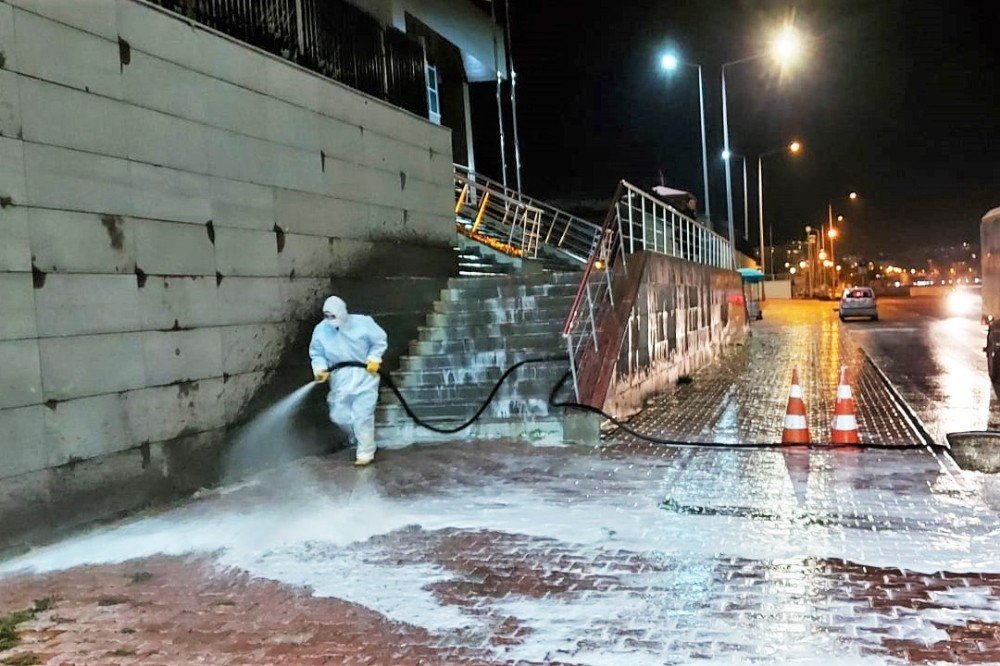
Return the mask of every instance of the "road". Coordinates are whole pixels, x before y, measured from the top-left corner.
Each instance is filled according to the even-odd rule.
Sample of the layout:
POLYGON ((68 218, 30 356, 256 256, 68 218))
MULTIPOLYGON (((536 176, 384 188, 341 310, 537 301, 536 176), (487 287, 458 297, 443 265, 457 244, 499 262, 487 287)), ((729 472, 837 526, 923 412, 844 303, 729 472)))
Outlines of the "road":
POLYGON ((947 432, 982 429, 1000 423, 1000 410, 987 375, 983 350, 985 332, 980 323, 981 299, 977 293, 969 292, 961 302, 937 297, 911 298, 887 298, 879 300, 880 322, 849 321, 844 325, 853 342, 863 348, 885 373, 937 441, 943 443, 947 432))

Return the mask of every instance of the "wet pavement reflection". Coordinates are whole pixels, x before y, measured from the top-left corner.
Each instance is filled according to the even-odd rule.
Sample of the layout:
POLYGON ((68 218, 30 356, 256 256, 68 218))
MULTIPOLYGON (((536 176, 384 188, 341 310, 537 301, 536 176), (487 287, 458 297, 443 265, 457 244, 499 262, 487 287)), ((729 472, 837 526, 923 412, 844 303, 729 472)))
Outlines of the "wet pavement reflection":
POLYGON ((918 415, 938 443, 944 443, 946 433, 1000 427, 1000 408, 988 377, 983 349, 986 340, 985 327, 981 325, 978 295, 971 295, 971 305, 959 312, 949 309, 948 299, 939 297, 884 299, 879 300, 881 321, 877 322, 849 322, 845 327, 851 339, 866 350, 879 365, 918 415))
POLYGON ((386 452, 375 468, 356 473, 345 456, 311 461, 269 475, 246 487, 205 497, 177 509, 60 544, 6 564, 0 590, 4 613, 51 595, 53 607, 23 627, 22 652, 89 663, 118 663, 107 654, 124 648, 154 663, 183 663, 195 651, 202 663, 386 663, 478 663, 657 664, 709 659, 725 663, 882 663, 999 658, 1000 600, 1000 535, 995 514, 983 499, 983 478, 942 470, 931 456, 919 451, 705 451, 612 441, 599 448, 539 447, 500 441, 386 452))

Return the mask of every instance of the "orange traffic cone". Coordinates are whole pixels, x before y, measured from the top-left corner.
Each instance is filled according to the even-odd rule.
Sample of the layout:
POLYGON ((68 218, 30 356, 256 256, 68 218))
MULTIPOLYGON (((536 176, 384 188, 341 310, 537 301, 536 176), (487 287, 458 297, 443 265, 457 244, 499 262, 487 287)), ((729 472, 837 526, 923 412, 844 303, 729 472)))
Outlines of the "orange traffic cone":
POLYGON ((841 370, 834 415, 831 424, 831 443, 836 444, 856 444, 860 443, 858 428, 853 397, 851 387, 846 381, 847 367, 843 366, 841 370))
POLYGON ((808 444, 810 440, 802 388, 799 382, 798 369, 794 368, 792 376, 792 383, 789 394, 782 438, 782 444, 808 444))

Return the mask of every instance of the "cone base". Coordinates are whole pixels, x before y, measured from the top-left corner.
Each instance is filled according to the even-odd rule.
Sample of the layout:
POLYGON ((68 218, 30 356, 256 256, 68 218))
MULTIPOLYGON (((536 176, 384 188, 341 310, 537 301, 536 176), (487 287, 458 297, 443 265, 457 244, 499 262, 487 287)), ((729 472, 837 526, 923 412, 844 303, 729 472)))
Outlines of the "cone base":
POLYGON ((781 444, 809 444, 811 439, 808 430, 793 430, 785 429, 782 434, 781 444))
POLYGON ((831 436, 831 443, 836 444, 860 444, 859 436, 857 431, 834 431, 831 436))

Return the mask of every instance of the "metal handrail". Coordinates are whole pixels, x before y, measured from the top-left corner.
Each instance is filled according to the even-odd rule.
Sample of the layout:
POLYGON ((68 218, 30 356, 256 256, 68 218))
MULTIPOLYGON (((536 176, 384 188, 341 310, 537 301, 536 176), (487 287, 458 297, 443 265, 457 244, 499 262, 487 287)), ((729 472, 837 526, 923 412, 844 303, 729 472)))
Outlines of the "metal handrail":
POLYGON ((598 323, 614 304, 614 275, 627 275, 627 256, 638 251, 647 251, 726 269, 732 266, 732 249, 728 240, 662 201, 622 179, 618 185, 600 233, 600 252, 591 253, 563 328, 577 400, 581 398, 579 384, 580 362, 588 340, 593 342, 595 352, 600 352, 598 323))
POLYGON ((579 264, 585 264, 597 247, 597 241, 600 237, 600 226, 526 195, 478 173, 471 171, 466 165, 453 164, 457 193, 465 183, 474 183, 477 188, 484 188, 496 194, 501 194, 509 200, 514 200, 541 212, 540 219, 540 245, 549 248, 568 259, 579 264))
POLYGON ((456 195, 456 214, 459 231, 472 238, 489 245, 502 252, 525 258, 536 258, 541 240, 541 223, 543 212, 540 208, 515 199, 500 191, 496 191, 483 184, 455 173, 456 195))

